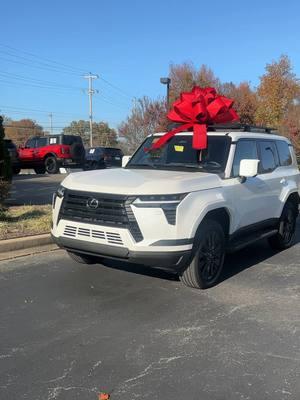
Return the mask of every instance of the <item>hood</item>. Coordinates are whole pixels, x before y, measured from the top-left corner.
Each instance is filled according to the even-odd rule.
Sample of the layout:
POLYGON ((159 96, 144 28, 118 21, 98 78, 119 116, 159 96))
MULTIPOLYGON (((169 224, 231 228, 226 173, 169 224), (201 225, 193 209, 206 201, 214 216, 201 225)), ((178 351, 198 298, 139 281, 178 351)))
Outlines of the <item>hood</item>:
POLYGON ((206 189, 210 189, 221 186, 221 180, 218 175, 214 174, 199 172, 190 172, 174 171, 130 169, 117 168, 115 169, 96 170, 85 172, 81 172, 73 173, 67 176, 62 183, 63 186, 69 189, 92 192, 129 195, 166 194, 170 194, 183 193, 202 190, 206 189))

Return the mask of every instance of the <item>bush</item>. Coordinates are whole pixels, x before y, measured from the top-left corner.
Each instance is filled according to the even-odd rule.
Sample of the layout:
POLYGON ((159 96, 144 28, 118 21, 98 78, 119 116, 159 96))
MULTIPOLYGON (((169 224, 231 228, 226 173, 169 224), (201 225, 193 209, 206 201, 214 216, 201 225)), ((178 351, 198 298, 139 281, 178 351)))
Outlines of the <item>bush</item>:
POLYGON ((4 202, 8 195, 10 186, 10 182, 12 177, 12 171, 11 167, 9 154, 4 144, 5 132, 3 125, 3 119, 0 115, 0 209, 4 209, 4 202))

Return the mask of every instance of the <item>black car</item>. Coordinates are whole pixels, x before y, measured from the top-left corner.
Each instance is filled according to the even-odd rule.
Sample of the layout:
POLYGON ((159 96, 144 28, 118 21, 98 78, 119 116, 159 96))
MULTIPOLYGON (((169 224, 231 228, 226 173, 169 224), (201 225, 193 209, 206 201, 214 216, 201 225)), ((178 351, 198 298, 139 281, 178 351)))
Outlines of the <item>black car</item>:
POLYGON ((122 161, 123 153, 120 149, 116 148, 106 147, 94 147, 86 150, 85 166, 84 169, 87 170, 96 169, 100 169, 110 167, 122 167, 122 161))
POLYGON ((18 174, 20 172, 21 166, 18 153, 17 147, 13 142, 12 140, 8 139, 4 139, 4 144, 9 154, 11 162, 11 166, 14 174, 18 174))

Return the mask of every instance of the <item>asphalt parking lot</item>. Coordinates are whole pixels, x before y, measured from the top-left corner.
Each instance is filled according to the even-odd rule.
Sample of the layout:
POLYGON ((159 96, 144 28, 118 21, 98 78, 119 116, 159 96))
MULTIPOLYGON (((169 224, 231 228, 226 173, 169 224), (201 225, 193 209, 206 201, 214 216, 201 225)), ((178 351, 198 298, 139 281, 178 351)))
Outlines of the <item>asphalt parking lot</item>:
POLYGON ((61 250, 0 263, 0 338, 0 398, 12 400, 28 399, 33 400, 97 400, 100 391, 111 393, 111 399, 130 399, 257 400, 300 400, 300 300, 300 237, 298 225, 297 244, 290 249, 276 254, 263 242, 227 258, 224 277, 219 285, 206 291, 199 291, 186 288, 172 275, 142 267, 116 264, 111 268, 100 265, 88 266, 76 264, 61 250))
POLYGON ((10 193, 10 195, 7 201, 8 205, 32 205, 30 204, 38 205, 51 204, 53 194, 61 182, 67 175, 63 174, 48 175, 48 174, 43 175, 27 174, 21 174, 13 177, 12 187, 10 193))

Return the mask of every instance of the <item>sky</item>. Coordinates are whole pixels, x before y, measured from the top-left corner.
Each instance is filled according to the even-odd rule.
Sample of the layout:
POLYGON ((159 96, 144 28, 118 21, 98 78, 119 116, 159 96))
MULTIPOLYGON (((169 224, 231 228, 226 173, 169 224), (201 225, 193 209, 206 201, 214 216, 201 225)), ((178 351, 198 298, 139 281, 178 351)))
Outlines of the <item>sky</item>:
POLYGON ((266 64, 278 59, 282 53, 290 57, 295 73, 300 77, 300 1, 294 0, 211 1, 191 0, 187 1, 153 0, 149 1, 117 0, 106 1, 98 0, 83 1, 57 0, 40 1, 34 0, 9 0, 1 3, 0 42, 0 113, 13 119, 32 118, 49 130, 51 112, 54 132, 60 132, 62 127, 74 120, 88 118, 87 82, 82 76, 89 72, 100 75, 93 85, 99 92, 93 96, 94 121, 105 121, 115 128, 126 118, 132 108, 134 99, 145 95, 154 98, 165 96, 165 86, 160 84, 160 77, 168 76, 169 64, 190 61, 198 68, 202 63, 208 65, 221 80, 234 82, 249 81, 253 86, 257 86, 266 64))

